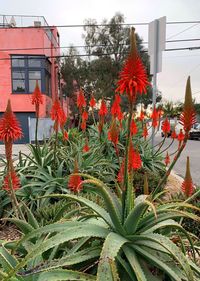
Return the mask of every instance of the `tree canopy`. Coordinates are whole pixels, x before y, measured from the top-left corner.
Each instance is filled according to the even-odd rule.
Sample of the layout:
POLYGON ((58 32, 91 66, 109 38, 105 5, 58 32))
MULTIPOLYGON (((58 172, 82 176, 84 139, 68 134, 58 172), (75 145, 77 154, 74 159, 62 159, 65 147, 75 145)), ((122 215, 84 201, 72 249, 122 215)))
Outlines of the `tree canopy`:
MULTIPOLYGON (((83 37, 85 44, 85 51, 88 56, 83 59, 81 57, 77 57, 78 51, 72 46, 68 53, 69 57, 65 58, 62 64, 62 76, 66 83, 65 89, 64 90, 66 95, 70 97, 72 96, 77 85, 82 87, 85 90, 87 98, 93 92, 97 100, 104 96, 108 101, 113 95, 115 90, 119 72, 129 51, 130 45, 130 29, 124 23, 124 16, 118 12, 111 20, 103 20, 102 25, 97 25, 96 19, 86 19, 85 22, 83 37)), ((142 44, 142 40, 136 32, 137 49, 147 70, 150 81, 151 77, 149 74, 149 57, 142 44)), ((150 86, 147 91, 147 95, 143 95, 142 102, 146 106, 152 102, 152 90, 150 86)), ((138 102, 141 102, 141 97, 139 97, 138 102)))

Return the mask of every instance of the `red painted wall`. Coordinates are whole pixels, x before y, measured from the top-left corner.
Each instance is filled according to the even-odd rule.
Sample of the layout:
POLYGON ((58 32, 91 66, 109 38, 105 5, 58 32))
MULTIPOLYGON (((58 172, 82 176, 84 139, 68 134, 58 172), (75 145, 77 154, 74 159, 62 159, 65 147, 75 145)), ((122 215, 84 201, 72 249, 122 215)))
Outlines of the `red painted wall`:
MULTIPOLYGON (((0 28, 0 40, 1 44, 0 50, 0 112, 4 112, 6 107, 7 101, 9 99, 11 99, 12 108, 14 112, 34 112, 35 110, 34 105, 31 104, 31 94, 12 94, 11 67, 10 54, 35 55, 56 56, 60 54, 60 49, 54 47, 54 43, 52 43, 45 32, 44 28, 0 28), (43 49, 25 50, 9 50, 5 51, 1 50, 2 49, 22 49, 25 48, 45 48, 43 49), (49 49, 45 49, 46 48, 51 48, 49 49)), ((57 65, 55 62, 55 58, 50 58, 51 66, 51 79, 52 99, 44 94, 44 102, 41 108, 40 113, 40 117, 45 117, 49 115, 50 110, 52 102, 58 94, 57 72, 58 70, 57 65)), ((53 27, 52 31, 57 39, 57 29, 53 27)))

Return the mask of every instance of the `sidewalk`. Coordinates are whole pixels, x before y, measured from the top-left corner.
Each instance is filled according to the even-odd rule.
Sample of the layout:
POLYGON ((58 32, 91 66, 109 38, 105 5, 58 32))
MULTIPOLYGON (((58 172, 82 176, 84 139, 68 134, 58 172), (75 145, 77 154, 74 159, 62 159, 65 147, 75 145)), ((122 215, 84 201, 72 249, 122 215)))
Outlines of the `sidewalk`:
MULTIPOLYGON (((27 145, 23 144, 14 144, 13 147, 13 156, 18 156, 18 155, 20 151, 24 153, 28 153, 27 154, 29 153, 29 149, 28 149, 27 145)), ((4 145, 0 145, 0 155, 1 157, 5 157, 5 147, 4 145)))

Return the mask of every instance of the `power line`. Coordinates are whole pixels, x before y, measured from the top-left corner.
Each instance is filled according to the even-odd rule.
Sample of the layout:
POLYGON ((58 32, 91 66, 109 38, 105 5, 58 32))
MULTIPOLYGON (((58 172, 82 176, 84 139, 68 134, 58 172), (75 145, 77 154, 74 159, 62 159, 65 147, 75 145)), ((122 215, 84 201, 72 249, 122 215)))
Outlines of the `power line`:
MULTIPOLYGON (((140 22, 136 23, 137 22, 133 23, 118 23, 110 24, 112 23, 102 24, 72 24, 66 25, 68 24, 60 25, 47 25, 35 26, 17 27, 18 26, 12 27, 12 29, 23 28, 44 28, 48 29, 53 28, 71 28, 88 27, 94 27, 103 26, 101 27, 110 26, 126 26, 149 25, 149 22, 140 22)), ((200 21, 173 21, 172 22, 168 22, 165 24, 169 25, 184 24, 200 24, 200 21)), ((7 28, 6 25, 5 28, 7 28)), ((37 17, 39 16, 34 16, 37 17)), ((174 34, 173 36, 175 36, 174 34)))
MULTIPOLYGON (((53 47, 54 48, 52 49, 63 49, 78 48, 86 48, 103 47, 112 47, 112 44, 107 44, 109 45, 103 44, 97 44, 89 46, 85 45, 78 45, 72 46, 74 45, 68 46, 58 46, 53 47)), ((31 47, 29 48, 6 48, 0 49, 0 51, 4 52, 5 51, 17 51, 34 50, 43 50, 47 49, 47 50, 52 48, 52 47, 31 47)), ((200 38, 190 38, 192 39, 187 39, 167 40, 166 43, 170 43, 187 42, 200 41, 200 38)), ((119 46, 128 46, 130 45, 124 44, 119 44, 119 46)), ((148 42, 142 42, 142 44, 148 44, 148 42)), ((189 48, 200 48, 194 46, 189 48)))
POLYGON ((192 28, 200 24, 200 22, 199 22, 197 23, 196 23, 193 25, 175 34, 167 38, 167 40, 177 36, 185 32, 186 31, 187 31, 192 28))
MULTIPOLYGON (((49 58, 61 58, 68 57, 66 58, 73 57, 86 57, 97 56, 95 57, 103 56, 107 56, 121 54, 128 54, 128 52, 125 53, 125 52, 120 53, 116 52, 111 52, 113 53, 109 53, 87 54, 82 54, 66 55, 49 56, 44 57, 44 59, 49 58)), ((191 47, 175 48, 165 49, 165 51, 174 51, 189 50, 198 49, 196 48, 200 49, 200 45, 199 47, 191 47)), ((35 54, 31 54, 34 56, 29 58, 32 59, 38 59, 37 56, 39 55, 37 55, 34 57, 35 54)), ((0 60, 10 60, 13 58, 0 58, 0 60)), ((140 52, 142 53, 146 53, 149 51, 145 50, 143 51, 140 52)), ((24 59, 22 58, 17 58, 20 59, 24 59)), ((20 54, 15 54, 18 55, 20 54)))

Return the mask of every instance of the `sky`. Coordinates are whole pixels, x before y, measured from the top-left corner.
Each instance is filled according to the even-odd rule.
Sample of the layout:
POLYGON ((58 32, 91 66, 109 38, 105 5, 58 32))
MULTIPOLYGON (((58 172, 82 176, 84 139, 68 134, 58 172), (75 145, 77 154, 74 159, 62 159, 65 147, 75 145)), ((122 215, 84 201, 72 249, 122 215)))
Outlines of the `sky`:
MULTIPOLYGON (((178 21, 199 21, 198 23, 167 25, 166 34, 166 39, 171 40, 188 39, 195 38, 200 39, 200 4, 200 0, 107 0, 17 0, 0 0, 1 14, 8 15, 36 15, 45 17, 49 25, 64 25, 83 24, 85 19, 91 18, 96 19, 99 24, 104 19, 110 19, 118 12, 122 13, 125 17, 125 23, 150 22, 163 16, 167 16, 167 22, 178 21)), ((184 100, 184 96, 186 80, 189 75, 191 76, 191 83, 193 95, 197 102, 200 102, 200 48, 195 50, 163 52, 162 59, 162 72, 158 74, 158 88, 161 92, 164 100, 169 100, 175 102, 184 100)), ((82 28, 59 28, 61 42, 61 46, 78 45, 83 45, 82 36, 83 31, 82 28)), ((167 43, 165 48, 200 47, 200 40, 192 42, 167 43)), ((146 27, 136 26, 136 30, 141 37, 146 41, 148 40, 148 24, 146 27)))

